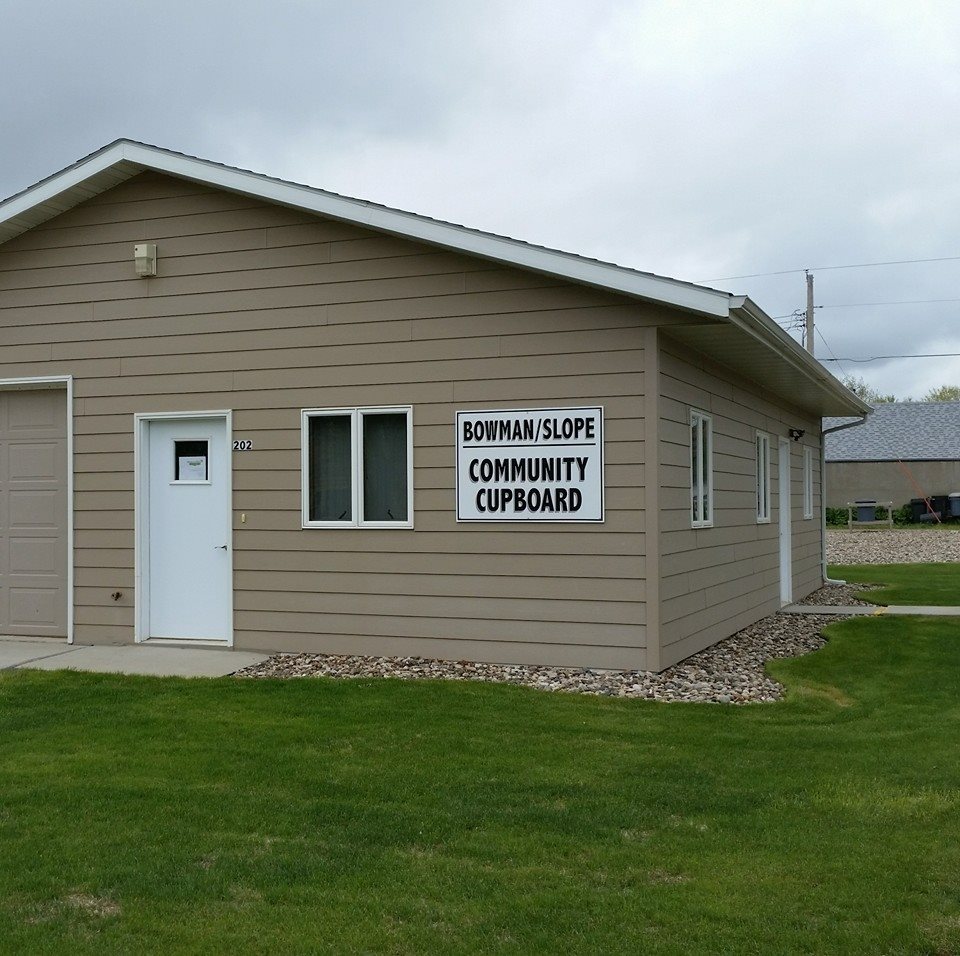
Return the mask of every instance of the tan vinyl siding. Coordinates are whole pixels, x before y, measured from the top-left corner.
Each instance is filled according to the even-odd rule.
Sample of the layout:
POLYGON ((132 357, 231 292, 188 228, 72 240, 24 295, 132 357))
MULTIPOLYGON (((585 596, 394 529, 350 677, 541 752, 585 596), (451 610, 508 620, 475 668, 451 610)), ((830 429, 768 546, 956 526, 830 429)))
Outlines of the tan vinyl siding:
POLYGON ((778 436, 786 436, 790 427, 806 430, 801 443, 791 442, 791 467, 794 600, 805 595, 820 585, 819 420, 784 406, 782 402, 663 335, 660 356, 660 608, 661 666, 667 666, 713 643, 779 608, 779 551, 778 436), (690 409, 704 411, 713 418, 714 527, 692 529, 690 510, 690 409), (771 435, 771 522, 756 522, 756 463, 755 440, 757 429, 771 435), (814 448, 814 519, 803 520, 803 444, 814 448))
POLYGON ((133 640, 133 413, 233 409, 233 437, 253 440, 253 450, 233 456, 235 635, 237 647, 408 654, 617 667, 645 666, 645 461, 643 328, 674 321, 672 313, 596 291, 154 174, 143 174, 0 247, 0 377, 72 373, 75 377, 76 640, 83 642, 133 640), (454 496, 454 415, 467 408, 583 405, 605 406, 607 508, 605 525, 456 525, 454 496), (415 530, 303 530, 300 526, 300 408, 413 405, 415 530), (158 278, 134 278, 132 244, 158 242, 158 278))

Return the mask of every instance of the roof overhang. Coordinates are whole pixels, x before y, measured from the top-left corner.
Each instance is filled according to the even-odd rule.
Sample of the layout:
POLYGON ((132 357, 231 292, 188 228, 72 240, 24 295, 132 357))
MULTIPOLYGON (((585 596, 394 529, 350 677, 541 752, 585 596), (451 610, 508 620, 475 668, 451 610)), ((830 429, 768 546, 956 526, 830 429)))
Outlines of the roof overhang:
POLYGON ((539 246, 224 165, 122 138, 0 203, 0 244, 143 172, 150 170, 364 227, 661 305, 685 313, 694 323, 669 327, 670 334, 778 395, 817 415, 861 415, 870 409, 843 386, 748 299, 717 290, 539 246))
POLYGON ((754 303, 749 298, 731 296, 728 322, 677 326, 666 330, 670 336, 706 355, 715 361, 801 408, 818 416, 867 415, 872 408, 845 387, 754 303))

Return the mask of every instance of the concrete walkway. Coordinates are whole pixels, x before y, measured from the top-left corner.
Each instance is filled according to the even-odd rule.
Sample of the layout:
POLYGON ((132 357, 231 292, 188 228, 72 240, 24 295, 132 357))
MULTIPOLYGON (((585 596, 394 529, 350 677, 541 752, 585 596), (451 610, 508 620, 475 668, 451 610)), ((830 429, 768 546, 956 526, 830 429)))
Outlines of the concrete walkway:
POLYGON ((874 607, 852 606, 829 606, 792 604, 782 608, 782 613, 799 614, 835 615, 841 616, 862 615, 881 616, 885 615, 906 616, 935 616, 960 617, 960 607, 950 606, 878 606, 874 607))
POLYGON ((70 670, 155 676, 210 677, 226 676, 244 667, 263 662, 269 655, 225 649, 135 644, 131 645, 70 645, 60 640, 7 637, 0 637, 0 670, 17 669, 70 670))

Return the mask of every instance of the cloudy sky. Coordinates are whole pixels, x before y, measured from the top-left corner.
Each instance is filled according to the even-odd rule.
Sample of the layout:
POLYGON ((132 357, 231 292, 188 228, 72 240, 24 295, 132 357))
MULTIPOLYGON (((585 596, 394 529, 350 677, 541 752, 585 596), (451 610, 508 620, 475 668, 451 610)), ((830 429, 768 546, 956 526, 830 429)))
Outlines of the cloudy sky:
MULTIPOLYGON (((960 5, 953 0, 759 2, 636 0, 280 0, 227 3, 220 0, 0 0, 0 197, 17 191, 119 137, 127 137, 511 236, 749 295, 784 325, 805 303, 804 267, 815 274, 818 358, 960 352, 960 5)), ((839 372, 861 376, 881 391, 920 398, 931 386, 960 383, 960 357, 839 362, 839 372)))

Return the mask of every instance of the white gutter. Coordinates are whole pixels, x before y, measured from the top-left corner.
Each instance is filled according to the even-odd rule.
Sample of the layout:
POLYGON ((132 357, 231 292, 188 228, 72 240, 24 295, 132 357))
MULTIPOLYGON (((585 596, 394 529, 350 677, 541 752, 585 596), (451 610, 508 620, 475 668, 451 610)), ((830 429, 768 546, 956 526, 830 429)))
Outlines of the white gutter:
POLYGON ((864 415, 861 419, 832 427, 821 431, 821 448, 820 452, 821 476, 821 557, 822 579, 824 584, 845 584, 848 582, 842 580, 829 578, 827 572, 826 539, 826 482, 825 435, 863 424, 868 416, 864 415))

